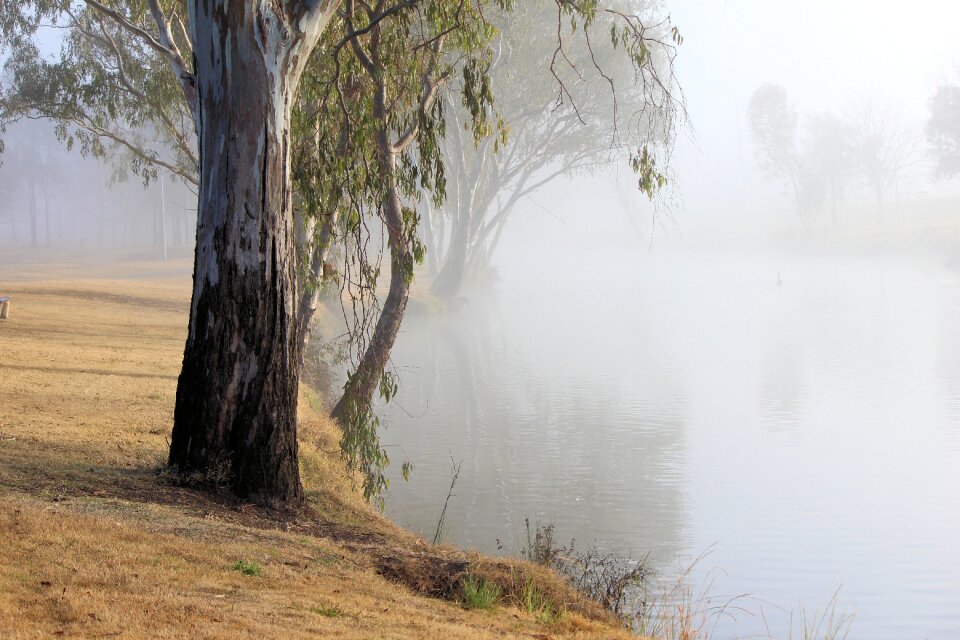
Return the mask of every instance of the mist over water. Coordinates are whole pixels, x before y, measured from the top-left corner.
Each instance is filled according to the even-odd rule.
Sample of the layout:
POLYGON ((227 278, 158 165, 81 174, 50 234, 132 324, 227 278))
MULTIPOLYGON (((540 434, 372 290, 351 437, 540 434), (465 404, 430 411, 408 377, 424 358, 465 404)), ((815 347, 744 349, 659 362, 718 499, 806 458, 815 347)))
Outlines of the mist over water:
POLYGON ((776 609, 822 608, 839 587, 841 604, 857 614, 852 638, 951 637, 960 632, 960 514, 954 494, 960 478, 960 339, 956 326, 959 272, 934 258, 664 250, 652 252, 598 252, 582 255, 606 275, 601 280, 557 262, 535 264, 499 286, 493 300, 471 300, 461 314, 407 325, 393 356, 401 376, 401 393, 391 406, 384 438, 394 459, 411 459, 416 470, 409 484, 395 477, 387 501, 390 516, 431 536, 450 481, 450 457, 464 462, 447 515, 447 539, 481 549, 514 551, 525 544, 524 519, 556 524, 558 536, 640 557, 648 552, 661 571, 669 572, 709 550, 693 574, 721 601, 741 594, 730 619, 721 617, 718 638, 764 632, 761 607, 776 637, 785 635, 787 615, 776 609))
POLYGON ((452 459, 464 463, 446 514, 445 540, 492 552, 515 553, 526 544, 524 521, 555 524, 558 538, 651 560, 663 576, 676 574, 704 553, 690 578, 694 588, 707 590, 715 607, 732 600, 713 637, 788 636, 802 614, 822 610, 833 596, 855 616, 850 638, 949 638, 960 632, 960 512, 955 495, 960 479, 960 279, 951 206, 935 199, 893 202, 882 221, 873 207, 848 201, 835 224, 823 215, 808 229, 791 211, 770 207, 764 219, 734 211, 695 221, 686 210, 653 217, 649 206, 625 212, 606 178, 572 181, 542 193, 517 214, 495 263, 502 279, 489 289, 468 290, 457 313, 408 316, 392 356, 401 391, 386 407, 383 438, 396 468, 386 502, 388 515, 431 538, 450 483, 452 459), (409 483, 398 477, 401 459, 415 464, 409 483))

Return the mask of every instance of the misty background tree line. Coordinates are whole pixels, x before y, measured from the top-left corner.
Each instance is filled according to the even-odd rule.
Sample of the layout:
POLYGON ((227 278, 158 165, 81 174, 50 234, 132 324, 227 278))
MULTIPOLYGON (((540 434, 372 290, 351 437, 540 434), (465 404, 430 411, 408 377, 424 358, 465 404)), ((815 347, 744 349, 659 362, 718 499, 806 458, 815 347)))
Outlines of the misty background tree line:
POLYGON ((923 173, 941 179, 955 176, 960 170, 960 87, 951 83, 941 84, 929 99, 927 120, 922 126, 909 120, 894 101, 869 94, 852 101, 838 113, 827 111, 803 112, 780 84, 768 83, 757 88, 752 95, 746 113, 758 170, 767 178, 782 184, 804 226, 811 227, 820 213, 828 213, 824 221, 830 227, 838 224, 842 205, 857 188, 868 193, 879 221, 883 220, 893 199, 895 208, 903 184, 923 173))
MULTIPOLYGON (((419 230, 422 211, 436 224, 451 181, 450 145, 474 146, 478 164, 500 164, 491 184, 516 185, 517 199, 555 171, 550 163, 568 153, 563 173, 618 159, 631 164, 643 192, 652 197, 666 182, 664 162, 681 108, 671 66, 679 34, 657 7, 643 3, 548 2, 516 8, 509 2, 330 2, 253 7, 230 1, 219 8, 184 2, 41 2, 2 6, 2 34, 6 54, 2 115, 6 121, 40 117, 53 121, 59 141, 140 177, 148 185, 169 174, 197 192, 199 207, 191 323, 178 390, 170 463, 193 482, 226 469, 236 494, 277 506, 297 507, 303 498, 296 461, 296 405, 300 366, 318 291, 329 282, 338 284, 355 364, 334 413, 344 427, 343 449, 350 466, 364 471, 366 495, 375 498, 386 483, 381 471, 388 461, 379 443, 371 402, 376 391, 389 400, 397 384, 384 368, 408 299, 415 265, 425 258, 423 236, 464 268, 481 263, 458 250, 462 238, 490 252, 509 199, 486 221, 490 203, 462 211, 470 225, 450 224, 453 235, 419 230), (508 72, 521 76, 510 50, 526 30, 525 48, 533 33, 550 34, 523 58, 535 62, 529 85, 544 81, 529 109, 510 114, 509 101, 498 102, 496 90, 508 91, 508 72), (547 146, 595 119, 606 120, 604 138, 566 139, 563 154, 547 146), (499 161, 510 147, 511 114, 527 144, 527 158, 514 166, 499 161), (59 57, 40 52, 52 26, 62 30, 59 57), (389 289, 382 305, 376 295, 383 259, 390 263, 389 289), (600 88, 608 94, 606 114, 592 99, 600 88)), ((469 176, 458 175, 458 203, 469 176)))

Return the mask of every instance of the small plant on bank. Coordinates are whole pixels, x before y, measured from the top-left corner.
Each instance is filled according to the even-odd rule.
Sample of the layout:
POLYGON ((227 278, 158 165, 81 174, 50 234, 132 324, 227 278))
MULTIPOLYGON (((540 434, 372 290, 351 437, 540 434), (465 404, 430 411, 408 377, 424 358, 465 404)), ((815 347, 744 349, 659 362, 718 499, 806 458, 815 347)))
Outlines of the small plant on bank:
POLYGON ((493 609, 500 599, 501 591, 499 586, 482 578, 476 577, 469 574, 461 579, 461 585, 463 597, 463 604, 465 608, 472 609, 482 609, 486 610, 493 609))
POLYGON ((520 590, 519 597, 521 604, 526 611, 534 615, 538 621, 544 624, 549 624, 555 622, 561 617, 562 613, 534 582, 531 578, 527 578, 520 590))
POLYGON ((811 616, 805 609, 801 609, 801 634, 802 640, 846 640, 851 630, 854 615, 846 609, 837 610, 840 591, 839 587, 833 595, 822 613, 815 611, 811 616))
POLYGON ((233 570, 248 576, 256 576, 258 577, 262 575, 262 568, 260 564, 254 561, 240 560, 231 566, 233 570))
POLYGON ((310 609, 310 611, 321 616, 325 617, 334 618, 341 617, 346 614, 338 607, 334 606, 335 607, 314 607, 310 609))
POLYGON ((525 518, 527 545, 520 553, 527 560, 550 568, 566 578, 573 587, 589 598, 599 603, 625 621, 634 614, 633 609, 638 594, 643 592, 653 573, 646 558, 636 561, 616 554, 602 552, 595 548, 585 552, 578 550, 573 539, 566 547, 558 544, 555 539, 553 525, 536 525, 532 530, 530 520, 525 518))

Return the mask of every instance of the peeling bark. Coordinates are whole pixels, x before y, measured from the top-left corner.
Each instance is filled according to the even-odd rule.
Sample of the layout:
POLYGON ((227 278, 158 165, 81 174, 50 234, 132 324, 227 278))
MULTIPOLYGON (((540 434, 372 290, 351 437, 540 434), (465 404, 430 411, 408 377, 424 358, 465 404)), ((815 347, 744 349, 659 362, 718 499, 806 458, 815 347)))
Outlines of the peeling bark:
POLYGON ((301 357, 297 331, 298 288, 290 174, 290 118, 300 73, 338 2, 248 2, 241 0, 193 0, 190 5, 194 58, 200 177, 194 280, 188 336, 178 385, 169 463, 186 476, 226 478, 237 496, 275 507, 297 507, 304 501, 298 466, 296 429, 297 399, 301 357))

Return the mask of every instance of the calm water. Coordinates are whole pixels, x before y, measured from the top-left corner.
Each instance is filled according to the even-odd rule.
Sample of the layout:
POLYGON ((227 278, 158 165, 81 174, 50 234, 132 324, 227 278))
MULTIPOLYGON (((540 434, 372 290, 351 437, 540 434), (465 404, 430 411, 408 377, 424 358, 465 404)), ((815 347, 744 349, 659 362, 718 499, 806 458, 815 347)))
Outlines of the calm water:
POLYGON ((387 513, 403 524, 431 535, 450 481, 450 457, 464 463, 447 515, 446 540, 489 551, 518 549, 524 537, 523 518, 556 524, 559 537, 651 559, 666 574, 709 550, 694 572, 694 582, 709 586, 717 602, 746 593, 719 623, 715 637, 748 637, 769 628, 775 637, 788 637, 789 613, 821 609, 839 587, 839 603, 855 613, 851 639, 960 638, 960 273, 940 260, 655 252, 651 254, 601 253, 579 256, 602 280, 551 259, 510 267, 511 282, 501 284, 493 300, 471 300, 459 315, 408 322, 392 358, 401 376, 401 393, 388 414, 384 439, 394 460, 410 459, 416 468, 409 484, 395 478, 387 500, 387 513))

